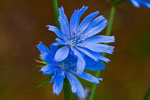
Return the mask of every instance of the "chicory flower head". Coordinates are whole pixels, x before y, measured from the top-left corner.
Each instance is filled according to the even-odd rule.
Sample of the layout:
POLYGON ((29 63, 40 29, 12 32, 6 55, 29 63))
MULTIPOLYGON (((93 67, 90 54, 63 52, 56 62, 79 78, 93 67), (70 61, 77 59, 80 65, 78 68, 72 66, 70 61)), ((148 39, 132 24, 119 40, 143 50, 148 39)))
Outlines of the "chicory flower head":
MULTIPOLYGON (((37 47, 41 54, 40 53, 40 57, 48 64, 46 65, 39 70, 42 71, 44 75, 53 75, 52 79, 51 79, 50 83, 54 82, 53 87, 53 93, 59 95, 63 87, 63 83, 65 78, 67 78, 69 80, 71 87, 72 92, 78 94, 76 95, 80 98, 85 98, 84 90, 82 85, 78 79, 72 74, 74 74, 81 78, 93 83, 98 84, 100 79, 101 80, 103 79, 101 78, 97 78, 93 76, 92 75, 85 72, 82 72, 82 74, 77 73, 77 69, 76 64, 77 59, 71 55, 69 54, 67 58, 64 60, 60 62, 56 62, 54 59, 55 54, 58 49, 56 46, 52 45, 50 46, 51 50, 44 45, 44 44, 40 42, 37 46, 37 47)), ((93 71, 103 70, 105 65, 100 62, 96 62, 93 60, 87 57, 88 58, 87 61, 85 69, 93 71)))
POLYGON ((100 53, 107 53, 112 54, 114 47, 103 44, 101 43, 109 43, 114 42, 114 36, 109 36, 99 35, 95 35, 97 34, 103 30, 106 27, 108 23, 106 19, 101 15, 97 17, 96 17, 99 13, 99 11, 94 12, 85 17, 81 22, 80 24, 80 19, 83 14, 83 13, 89 8, 84 6, 80 9, 75 10, 70 19, 70 24, 64 11, 63 7, 59 8, 59 17, 60 29, 59 29, 56 27, 51 25, 47 25, 48 29, 49 30, 55 32, 55 34, 60 38, 56 38, 56 42, 54 44, 58 46, 59 45, 64 46, 57 50, 57 51, 54 58, 56 61, 60 62, 64 60, 68 57, 70 51, 72 51, 77 58, 77 69, 78 73, 82 73, 84 69, 86 62, 85 64, 85 60, 83 56, 85 55, 95 60, 96 61, 101 60, 107 62, 109 61, 109 59, 102 56, 100 53))
POLYGON ((139 6, 142 5, 146 7, 146 8, 150 8, 150 1, 148 0, 128 0, 137 8, 141 7, 139 6))

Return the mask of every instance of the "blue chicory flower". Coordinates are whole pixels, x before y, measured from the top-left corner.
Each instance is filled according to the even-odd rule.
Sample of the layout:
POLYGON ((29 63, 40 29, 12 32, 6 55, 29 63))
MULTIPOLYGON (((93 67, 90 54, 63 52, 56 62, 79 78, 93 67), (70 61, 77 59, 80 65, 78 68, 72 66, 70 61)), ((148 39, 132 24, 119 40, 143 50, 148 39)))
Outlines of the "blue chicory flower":
POLYGON ((142 5, 146 7, 146 8, 150 8, 150 1, 146 0, 128 0, 137 8, 141 7, 139 6, 142 5))
MULTIPOLYGON (((44 44, 40 42, 37 46, 37 47, 41 54, 40 53, 40 57, 48 64, 46 65, 39 70, 42 71, 44 75, 53 75, 52 79, 51 79, 50 83, 54 82, 53 87, 53 93, 59 95, 63 87, 63 83, 65 78, 67 78, 70 83, 72 92, 78 94, 76 95, 80 98, 85 98, 84 90, 82 85, 78 79, 72 74, 74 74, 79 77, 93 83, 98 84, 100 79, 101 80, 103 79, 101 78, 97 78, 92 75, 85 72, 82 72, 82 74, 77 73, 76 68, 77 70, 76 64, 77 59, 71 55, 69 54, 67 58, 64 60, 60 62, 56 62, 54 59, 55 54, 58 49, 56 46, 52 45, 50 46, 51 50, 44 45, 44 44)), ((85 69, 93 71, 104 70, 105 65, 104 64, 99 62, 95 62, 95 61, 87 57, 88 58, 87 61, 85 69)))
POLYGON ((72 51, 77 58, 77 69, 78 73, 82 73, 84 70, 85 64, 85 60, 83 56, 85 55, 95 60, 96 61, 101 60, 106 62, 111 61, 107 58, 102 56, 101 53, 105 53, 112 54, 114 47, 103 44, 101 43, 109 43, 114 42, 114 36, 109 36, 99 35, 95 35, 97 34, 103 30, 106 27, 108 23, 106 19, 101 15, 97 17, 96 17, 99 13, 99 11, 94 12, 90 14, 82 20, 80 24, 80 19, 83 14, 83 13, 89 8, 84 6, 80 9, 75 10, 71 17, 70 22, 70 24, 64 11, 63 7, 59 8, 59 17, 60 29, 59 29, 56 27, 51 25, 47 25, 48 29, 49 30, 55 32, 55 34, 60 38, 56 38, 56 42, 54 44, 58 46, 59 45, 64 46, 57 50, 57 51, 54 58, 56 61, 60 62, 64 60, 68 57, 69 53, 69 51, 72 51))

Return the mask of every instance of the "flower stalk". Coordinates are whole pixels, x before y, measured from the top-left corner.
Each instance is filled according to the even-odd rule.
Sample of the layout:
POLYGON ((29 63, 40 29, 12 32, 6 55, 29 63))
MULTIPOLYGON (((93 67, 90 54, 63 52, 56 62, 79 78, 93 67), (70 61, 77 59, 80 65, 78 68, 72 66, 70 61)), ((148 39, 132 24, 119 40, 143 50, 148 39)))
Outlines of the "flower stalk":
POLYGON ((69 82, 66 77, 64 80, 64 96, 65 100, 71 100, 70 93, 70 87, 69 82))
MULTIPOLYGON (((110 36, 113 22, 114 21, 114 17, 116 9, 116 6, 112 5, 110 13, 109 23, 106 31, 106 35, 109 36, 110 36)), ((91 96, 90 94, 89 100, 94 100, 94 96, 96 91, 96 84, 93 84, 91 91, 91 96)), ((99 77, 101 72, 102 71, 97 71, 95 75, 95 77, 99 77)), ((103 53, 102 56, 106 56, 106 53, 103 53)))
POLYGON ((143 100, 148 100, 150 96, 150 89, 149 87, 145 95, 143 100))
POLYGON ((58 4, 57 0, 52 0, 54 13, 55 21, 55 23, 58 28, 60 27, 58 19, 59 15, 58 4))
MULTIPOLYGON (((52 0, 54 13, 55 21, 56 26, 59 28, 60 28, 60 25, 58 19, 59 15, 58 2, 57 0, 52 0)), ((71 100, 70 93, 70 89, 69 91, 70 87, 69 89, 69 83, 67 79, 65 77, 64 84, 64 100, 71 100)))

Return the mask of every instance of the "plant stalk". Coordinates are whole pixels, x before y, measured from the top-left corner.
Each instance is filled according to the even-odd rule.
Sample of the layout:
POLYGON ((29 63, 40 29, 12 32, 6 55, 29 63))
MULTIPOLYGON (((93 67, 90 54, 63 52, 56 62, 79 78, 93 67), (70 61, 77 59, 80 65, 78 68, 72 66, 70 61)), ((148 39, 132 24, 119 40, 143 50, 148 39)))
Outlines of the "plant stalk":
MULTIPOLYGON (((53 7, 55 20, 55 23, 58 28, 60 28, 60 25, 58 20, 59 14, 58 4, 57 0, 52 0, 53 7)), ((71 100, 70 93, 70 87, 68 86, 70 86, 68 81, 65 77, 64 82, 64 100, 71 100)))
MULTIPOLYGON (((116 7, 114 6, 112 6, 110 13, 109 23, 106 31, 106 35, 109 36, 111 33, 112 26, 113 22, 116 9, 116 7)), ((91 91, 91 93, 89 99, 90 100, 94 100, 94 96, 96 91, 96 84, 93 84, 91 91)), ((97 71, 95 75, 97 77, 99 77, 101 72, 102 71, 97 71)), ((107 54, 103 53, 102 52, 102 56, 105 56, 107 54)))
POLYGON ((150 96, 150 89, 149 87, 145 95, 143 100, 148 100, 150 96))
POLYGON ((60 25, 58 20, 59 14, 58 4, 57 0, 52 0, 53 7, 55 20, 55 23, 58 28, 60 28, 60 25))
POLYGON ((64 80, 64 99, 67 100, 71 100, 70 91, 70 87, 69 82, 66 77, 64 80))

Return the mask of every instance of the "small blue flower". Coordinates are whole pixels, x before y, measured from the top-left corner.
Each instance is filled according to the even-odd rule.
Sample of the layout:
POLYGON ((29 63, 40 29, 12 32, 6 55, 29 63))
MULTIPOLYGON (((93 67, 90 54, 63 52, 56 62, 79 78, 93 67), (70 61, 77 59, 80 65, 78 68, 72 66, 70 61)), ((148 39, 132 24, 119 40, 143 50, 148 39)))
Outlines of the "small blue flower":
MULTIPOLYGON (((50 46, 51 50, 44 45, 44 44, 40 42, 37 46, 37 47, 41 54, 40 53, 40 57, 48 64, 46 65, 39 70, 42 71, 44 75, 53 75, 52 79, 51 79, 50 83, 54 82, 53 87, 53 93, 59 95, 63 87, 64 78, 67 78, 70 83, 72 92, 78 94, 76 95, 80 98, 85 98, 84 90, 81 83, 80 82, 74 75, 75 75, 90 82, 97 84, 100 82, 98 81, 103 79, 101 78, 97 78, 88 73, 84 72, 81 74, 77 73, 77 69, 76 64, 77 59, 71 55, 69 54, 67 58, 63 61, 59 62, 56 62, 54 59, 55 54, 58 48, 56 46, 52 45, 50 46)), ((85 69, 93 71, 104 70, 105 65, 99 62, 95 62, 95 61, 87 57, 87 61, 85 69)))
POLYGON ((150 8, 150 1, 146 0, 128 0, 137 8, 141 7, 139 6, 142 5, 146 7, 146 8, 150 8))
POLYGON ((114 36, 108 36, 100 35, 94 36, 103 30, 107 25, 108 23, 106 19, 101 15, 102 16, 95 17, 100 13, 97 11, 90 14, 82 20, 80 24, 80 19, 83 14, 83 13, 89 8, 84 6, 80 9, 75 10, 72 16, 71 15, 70 23, 69 23, 66 15, 65 14, 63 7, 59 8, 59 16, 60 30, 56 27, 55 26, 47 25, 48 29, 49 30, 55 32, 55 34, 60 38, 56 38, 56 43, 55 41, 54 45, 60 45, 64 46, 60 48, 56 53, 54 59, 59 62, 63 61, 64 60, 68 57, 69 53, 69 51, 72 51, 77 58, 77 69, 78 73, 82 73, 84 69, 85 65, 85 60, 83 56, 85 55, 95 60, 96 61, 101 60, 106 62, 111 61, 107 58, 103 57, 100 53, 107 53, 112 54, 114 47, 103 44, 101 43, 109 43, 114 42, 114 36))

